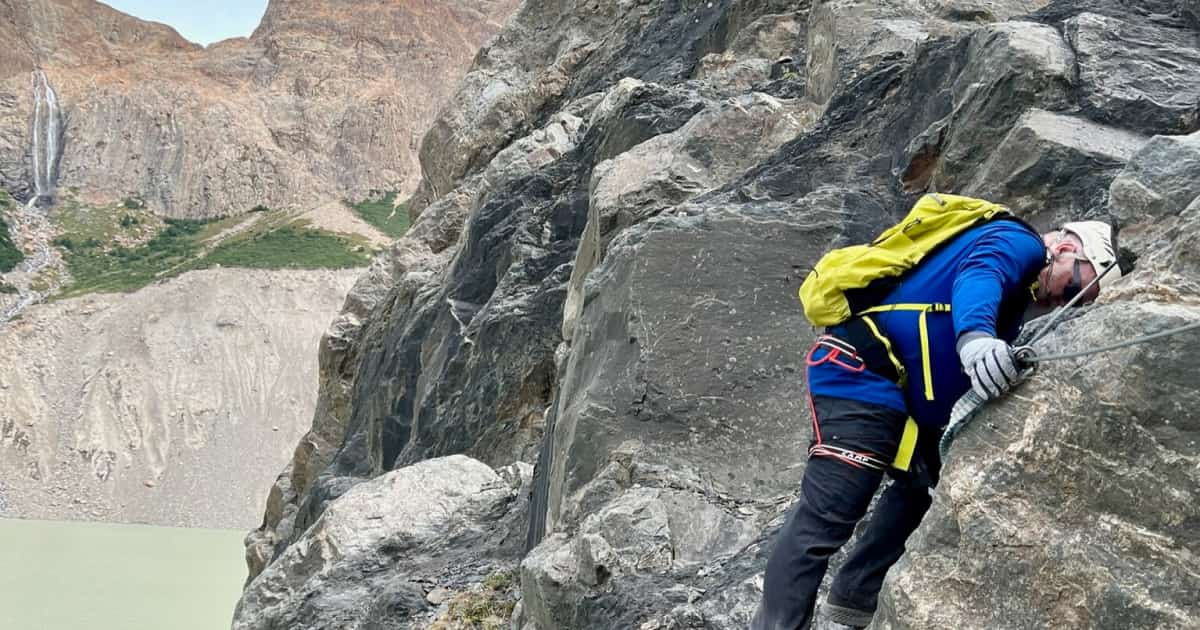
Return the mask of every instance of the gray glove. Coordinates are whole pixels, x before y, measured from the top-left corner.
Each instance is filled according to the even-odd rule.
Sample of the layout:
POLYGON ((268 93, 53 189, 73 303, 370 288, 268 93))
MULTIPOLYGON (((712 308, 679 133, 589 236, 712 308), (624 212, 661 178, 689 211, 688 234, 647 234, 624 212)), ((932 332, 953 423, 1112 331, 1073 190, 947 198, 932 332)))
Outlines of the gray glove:
POLYGON ((1012 348, 1005 341, 980 333, 966 333, 959 341, 957 350, 965 373, 969 376, 973 390, 984 400, 993 400, 1006 392, 1019 380, 1020 372, 1012 348))

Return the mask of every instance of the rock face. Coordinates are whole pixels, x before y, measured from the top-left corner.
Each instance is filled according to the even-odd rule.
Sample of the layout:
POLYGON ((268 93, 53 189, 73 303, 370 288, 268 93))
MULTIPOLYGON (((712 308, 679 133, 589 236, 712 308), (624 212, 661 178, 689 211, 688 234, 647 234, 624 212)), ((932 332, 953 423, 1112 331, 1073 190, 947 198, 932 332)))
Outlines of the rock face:
POLYGON ((10 43, 0 58, 0 185, 23 200, 34 194, 31 125, 38 116, 32 78, 39 69, 57 94, 63 118, 56 186, 76 188, 98 199, 140 198, 156 211, 174 217, 207 217, 242 213, 261 203, 272 207, 319 205, 323 200, 362 199, 383 190, 411 192, 417 181, 416 146, 420 135, 448 98, 475 50, 497 30, 516 4, 515 0, 482 0, 444 5, 400 0, 376 3, 272 1, 252 37, 228 40, 203 49, 182 39, 168 27, 136 20, 91 0, 36 0, 0 6, 0 33, 10 43))
MULTIPOLYGON (((1200 229, 1195 146, 1200 102, 1186 95, 1199 71, 1194 10, 1172 1, 824 2, 588 2, 529 0, 476 62, 459 93, 422 142, 423 173, 414 232, 377 260, 325 341, 320 413, 272 494, 264 526, 250 536, 253 573, 268 574, 361 485, 435 457, 464 452, 494 467, 537 456, 516 629, 746 628, 758 600, 762 568, 803 472, 810 423, 803 400, 804 354, 812 335, 793 296, 809 267, 830 247, 869 240, 928 189, 987 195, 1047 230, 1066 219, 1116 216, 1124 244, 1142 253, 1141 267, 1045 341, 1054 349, 1076 349, 1200 319, 1200 268, 1192 244, 1200 229), (770 70, 781 55, 804 61, 795 71, 770 70)), ((927 522, 888 581, 874 628, 1187 628, 1200 613, 1196 603, 1197 436, 1192 332, 1154 347, 1058 365, 977 420, 951 456, 927 522)), ((244 599, 244 615, 263 605, 244 599)))
POLYGON ((502 567, 510 566, 521 550, 526 513, 520 490, 525 481, 518 466, 505 471, 506 478, 478 461, 459 455, 422 462, 387 474, 353 488, 328 510, 288 551, 249 584, 233 618, 234 630, 278 628, 309 629, 327 628, 372 629, 407 627, 431 620, 438 608, 431 601, 435 590, 450 590, 483 579, 502 567))
POLYGON ((256 525, 255 513, 264 503, 267 487, 304 429, 316 400, 317 364, 313 355, 324 324, 336 312, 356 272, 226 270, 197 271, 128 295, 103 295, 69 299, 32 309, 0 331, 0 467, 0 514, 6 517, 98 520, 231 529, 256 525))

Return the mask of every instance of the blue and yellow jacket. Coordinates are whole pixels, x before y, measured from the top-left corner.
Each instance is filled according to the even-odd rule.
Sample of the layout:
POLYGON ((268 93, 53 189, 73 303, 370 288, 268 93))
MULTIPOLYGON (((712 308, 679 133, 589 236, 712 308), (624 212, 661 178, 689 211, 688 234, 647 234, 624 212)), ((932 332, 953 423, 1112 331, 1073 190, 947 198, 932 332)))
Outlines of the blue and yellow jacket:
MULTIPOLYGON (((938 249, 902 278, 901 283, 880 304, 950 304, 950 312, 933 312, 926 314, 926 344, 921 340, 919 311, 878 312, 869 316, 892 345, 893 352, 908 374, 904 388, 870 371, 854 371, 833 361, 819 362, 824 349, 815 351, 808 372, 810 393, 883 405, 909 414, 920 426, 945 426, 955 401, 971 387, 968 378, 963 372, 955 347, 958 336, 976 330, 1012 342, 1020 331, 1023 314, 1031 299, 1030 287, 1045 264, 1045 248, 1041 237, 1021 222, 1000 219, 973 228, 938 249)), ((837 337, 843 329, 834 326, 829 332, 837 337)))

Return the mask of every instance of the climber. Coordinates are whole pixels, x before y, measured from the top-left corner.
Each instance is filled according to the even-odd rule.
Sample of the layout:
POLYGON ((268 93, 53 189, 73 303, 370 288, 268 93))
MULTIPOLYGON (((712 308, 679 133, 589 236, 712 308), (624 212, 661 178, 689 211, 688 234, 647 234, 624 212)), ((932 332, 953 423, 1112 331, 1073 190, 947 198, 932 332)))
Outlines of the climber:
POLYGON ((820 615, 838 629, 864 628, 871 622, 886 571, 901 557, 906 541, 931 505, 931 490, 939 475, 938 439, 955 401, 970 388, 987 401, 1005 394, 1020 372, 1011 346, 1030 306, 1060 306, 1087 289, 1079 304, 1089 303, 1123 273, 1117 257, 1111 225, 1097 221, 1072 222, 1043 235, 1011 216, 974 225, 938 246, 894 283, 870 315, 859 314, 825 330, 808 355, 808 384, 813 436, 798 501, 778 534, 766 568, 762 597, 752 630, 810 629, 819 587, 831 556, 849 539, 886 473, 893 479, 881 495, 873 515, 832 582, 820 615), (935 311, 912 309, 914 305, 946 307, 935 311), (1103 269, 1108 272, 1093 286, 1088 286, 1103 269))

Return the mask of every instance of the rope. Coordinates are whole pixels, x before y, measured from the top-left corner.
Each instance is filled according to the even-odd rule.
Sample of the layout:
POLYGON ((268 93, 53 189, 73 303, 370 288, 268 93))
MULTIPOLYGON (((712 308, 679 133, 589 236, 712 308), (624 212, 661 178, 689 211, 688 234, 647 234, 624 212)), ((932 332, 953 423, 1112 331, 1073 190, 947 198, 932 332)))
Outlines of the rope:
POLYGON ((1025 361, 1031 363, 1040 363, 1050 361, 1076 358, 1118 349, 1181 333, 1190 330, 1200 328, 1200 320, 1190 324, 1147 335, 1097 348, 1080 351, 1044 356, 1035 356, 1026 358, 1025 361))

